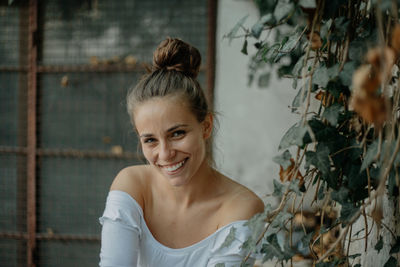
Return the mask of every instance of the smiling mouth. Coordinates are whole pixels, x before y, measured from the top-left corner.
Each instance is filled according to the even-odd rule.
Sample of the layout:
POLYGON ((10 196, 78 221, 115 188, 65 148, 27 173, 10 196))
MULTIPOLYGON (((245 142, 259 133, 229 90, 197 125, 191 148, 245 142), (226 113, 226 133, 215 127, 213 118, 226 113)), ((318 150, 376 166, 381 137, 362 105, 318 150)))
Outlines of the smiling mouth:
POLYGON ((185 159, 175 164, 166 166, 161 166, 161 165, 159 166, 169 172, 174 172, 180 169, 186 162, 188 158, 185 158, 185 159))

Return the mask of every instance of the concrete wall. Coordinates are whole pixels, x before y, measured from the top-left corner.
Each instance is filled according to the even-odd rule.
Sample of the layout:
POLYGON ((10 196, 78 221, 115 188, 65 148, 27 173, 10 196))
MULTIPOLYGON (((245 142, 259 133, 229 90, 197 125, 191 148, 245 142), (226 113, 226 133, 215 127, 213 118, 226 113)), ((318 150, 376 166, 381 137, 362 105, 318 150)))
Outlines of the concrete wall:
MULTIPOLYGON (((279 153, 277 149, 281 138, 287 129, 298 119, 288 108, 296 92, 292 87, 290 80, 276 80, 275 71, 271 70, 272 77, 269 88, 259 89, 256 81, 252 87, 247 86, 248 80, 247 75, 250 56, 245 55, 240 52, 244 39, 234 39, 230 45, 228 39, 222 39, 244 15, 249 15, 244 25, 251 27, 259 18, 258 10, 252 0, 220 0, 218 8, 217 33, 216 83, 215 90, 215 106, 220 123, 215 140, 216 149, 214 153, 218 169, 228 176, 245 185, 262 197, 273 190, 272 179, 279 179, 279 167, 276 163, 272 162, 272 158, 279 153)), ((249 55, 254 53, 253 41, 249 41, 249 55)))

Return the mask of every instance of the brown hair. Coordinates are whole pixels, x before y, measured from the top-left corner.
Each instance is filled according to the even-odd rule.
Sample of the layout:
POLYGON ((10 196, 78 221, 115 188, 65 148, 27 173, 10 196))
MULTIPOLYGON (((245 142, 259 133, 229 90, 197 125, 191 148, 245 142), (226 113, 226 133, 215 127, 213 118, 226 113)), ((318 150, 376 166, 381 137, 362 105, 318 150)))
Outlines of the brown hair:
POLYGON ((150 73, 143 76, 137 85, 129 90, 127 98, 127 110, 133 123, 133 112, 135 105, 155 97, 174 96, 181 95, 187 99, 190 109, 196 117, 199 122, 202 122, 210 111, 207 102, 205 95, 199 83, 196 78, 199 72, 201 61, 201 56, 197 48, 179 39, 173 38, 167 38, 157 47, 153 54, 153 64, 150 73))

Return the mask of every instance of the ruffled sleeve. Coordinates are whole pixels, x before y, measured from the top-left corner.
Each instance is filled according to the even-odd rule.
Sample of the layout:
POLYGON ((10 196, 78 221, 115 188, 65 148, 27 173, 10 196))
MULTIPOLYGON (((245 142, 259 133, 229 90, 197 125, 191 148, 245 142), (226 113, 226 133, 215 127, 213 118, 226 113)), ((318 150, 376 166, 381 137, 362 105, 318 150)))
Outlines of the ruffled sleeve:
POLYGON ((139 251, 139 243, 142 233, 141 226, 142 210, 138 203, 127 193, 120 191, 110 191, 107 200, 105 209, 103 215, 99 220, 102 225, 102 227, 100 261, 99 266, 104 267, 118 267, 130 267, 137 266, 139 251))
MULTIPOLYGON (((249 252, 243 248, 243 243, 249 239, 252 235, 251 231, 248 227, 244 225, 246 221, 241 221, 233 223, 226 227, 220 232, 215 240, 214 244, 211 251, 211 255, 210 259, 207 264, 207 267, 213 267, 219 264, 225 264, 222 266, 229 267, 239 267, 249 252), (229 241, 225 239, 230 235, 232 237, 229 241), (231 233, 234 231, 234 234, 231 233)), ((246 262, 247 266, 254 266, 255 259, 252 254, 246 262)))

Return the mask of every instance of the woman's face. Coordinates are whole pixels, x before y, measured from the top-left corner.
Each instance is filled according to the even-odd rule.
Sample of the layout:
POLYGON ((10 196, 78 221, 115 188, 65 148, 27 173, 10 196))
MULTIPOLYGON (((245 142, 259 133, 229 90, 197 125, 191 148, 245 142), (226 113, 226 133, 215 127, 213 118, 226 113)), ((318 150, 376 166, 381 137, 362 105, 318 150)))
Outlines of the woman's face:
POLYGON ((211 115, 207 116, 203 122, 199 122, 181 97, 157 97, 139 104, 134 110, 134 121, 140 140, 144 155, 148 162, 152 165, 165 177, 166 177, 171 185, 176 186, 187 184, 205 163, 206 153, 206 145, 205 140, 211 136, 212 120, 211 115))

